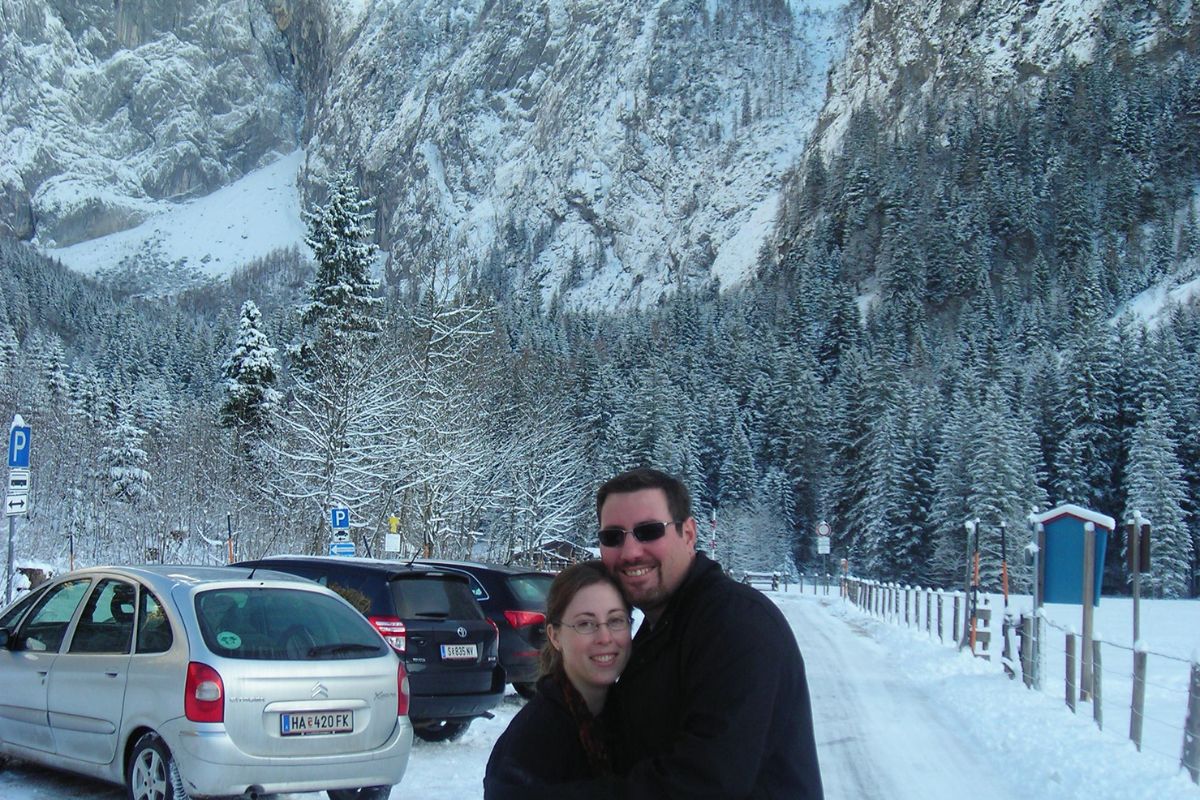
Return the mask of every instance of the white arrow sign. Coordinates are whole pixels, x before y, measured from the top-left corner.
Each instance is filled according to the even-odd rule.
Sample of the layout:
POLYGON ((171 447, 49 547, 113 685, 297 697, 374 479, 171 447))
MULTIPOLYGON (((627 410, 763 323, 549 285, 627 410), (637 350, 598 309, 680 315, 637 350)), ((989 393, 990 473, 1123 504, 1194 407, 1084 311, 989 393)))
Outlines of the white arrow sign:
POLYGON ((20 516, 28 513, 29 503, 29 499, 27 495, 7 495, 5 501, 5 512, 7 516, 20 516))

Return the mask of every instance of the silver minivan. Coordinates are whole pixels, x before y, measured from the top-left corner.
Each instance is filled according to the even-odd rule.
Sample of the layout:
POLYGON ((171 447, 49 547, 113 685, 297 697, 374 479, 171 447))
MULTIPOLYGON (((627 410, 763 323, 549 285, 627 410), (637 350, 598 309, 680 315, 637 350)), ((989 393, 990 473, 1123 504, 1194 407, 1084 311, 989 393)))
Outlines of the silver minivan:
POLYGON ((408 679, 401 661, 374 628, 347 602, 322 586, 277 573, 233 567, 94 567, 61 575, 25 595, 0 615, 0 753, 125 785, 132 800, 179 800, 183 798, 326 791, 333 800, 386 797, 405 774, 411 747, 408 679))

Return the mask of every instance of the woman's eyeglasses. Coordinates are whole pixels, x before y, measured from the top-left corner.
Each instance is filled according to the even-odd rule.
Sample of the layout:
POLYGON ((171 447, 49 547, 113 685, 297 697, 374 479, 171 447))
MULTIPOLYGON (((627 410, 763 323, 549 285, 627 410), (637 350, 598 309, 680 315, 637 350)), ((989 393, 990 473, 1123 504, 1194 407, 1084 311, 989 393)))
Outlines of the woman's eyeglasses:
POLYGON ((601 626, 607 627, 610 633, 619 633, 628 629, 632 623, 632 619, 628 617, 613 617, 604 622, 587 619, 573 624, 563 622, 551 623, 571 628, 581 635, 586 636, 595 635, 601 626))
POLYGON ((627 533, 631 533, 637 541, 645 543, 659 539, 665 534, 668 525, 681 525, 683 520, 673 520, 668 522, 657 521, 651 522, 644 522, 636 525, 630 530, 618 527, 607 527, 600 530, 598 536, 600 544, 605 547, 620 547, 623 543, 627 533))

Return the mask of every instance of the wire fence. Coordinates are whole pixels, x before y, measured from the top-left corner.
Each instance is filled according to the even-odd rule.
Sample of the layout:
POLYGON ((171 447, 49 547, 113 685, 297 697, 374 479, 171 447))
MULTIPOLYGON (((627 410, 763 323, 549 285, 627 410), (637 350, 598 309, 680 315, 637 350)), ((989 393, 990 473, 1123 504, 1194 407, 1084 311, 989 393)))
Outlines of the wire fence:
MULTIPOLYGON (((1132 647, 1105 641, 1099 635, 1084 643, 1082 634, 1051 619, 1044 613, 1002 613, 997 625, 988 599, 958 591, 917 587, 847 577, 839 580, 839 594, 866 612, 891 623, 924 631, 933 642, 970 650, 975 656, 997 661, 1011 678, 1021 677, 1028 688, 1045 692, 1045 661, 1060 653, 1064 669, 1053 674, 1063 675, 1063 696, 1070 710, 1078 714, 1080 703, 1090 706, 1095 722, 1101 729, 1125 724, 1138 750, 1169 761, 1188 771, 1193 781, 1200 784, 1200 656, 1189 659, 1148 649, 1136 641, 1132 647), (1183 745, 1171 754, 1172 741, 1183 745)), ((813 593, 827 591, 829 576, 812 580, 813 593)), ((802 592, 807 589, 803 574, 799 580, 802 592)))

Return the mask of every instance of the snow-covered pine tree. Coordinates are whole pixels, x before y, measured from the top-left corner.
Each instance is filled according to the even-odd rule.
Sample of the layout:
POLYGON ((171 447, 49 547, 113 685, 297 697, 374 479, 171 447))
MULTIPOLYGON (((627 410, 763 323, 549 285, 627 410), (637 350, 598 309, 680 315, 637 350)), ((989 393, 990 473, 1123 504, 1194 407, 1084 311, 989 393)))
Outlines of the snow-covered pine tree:
POLYGON ((1163 405, 1153 405, 1146 408, 1133 436, 1126 473, 1127 516, 1138 510, 1151 521, 1152 529, 1152 559, 1150 571, 1142 586, 1162 597, 1179 598, 1188 596, 1192 547, 1185 508, 1186 486, 1171 432, 1172 423, 1163 405))
POLYGON ((1002 559, 1000 529, 1001 523, 1007 526, 1007 566, 1012 592, 1025 585, 1026 572, 1018 543, 1026 540, 1026 519, 1031 510, 1045 506, 1045 494, 1037 482, 1038 473, 1036 440, 1029 420, 1014 410, 1009 400, 998 387, 990 387, 981 407, 968 442, 970 487, 967 503, 972 515, 980 521, 981 582, 986 590, 995 591, 1000 589, 1002 559))
POLYGON ((1070 502, 1098 510, 1113 509, 1112 471, 1118 451, 1119 433, 1115 428, 1118 408, 1114 387, 1116 380, 1116 357, 1112 341, 1113 335, 1103 315, 1100 296, 1094 276, 1090 276, 1072 298, 1075 321, 1064 348, 1064 392, 1059 407, 1059 427, 1063 436, 1054 455, 1056 482, 1052 488, 1053 502, 1070 502))
POLYGON ((975 397, 978 391, 977 381, 971 370, 962 373, 941 429, 933 478, 935 495, 931 512, 931 522, 936 528, 936 540, 931 568, 931 582, 944 586, 960 586, 966 563, 966 535, 963 522, 974 517, 971 501, 971 438, 978 413, 975 397))
POLYGON ((0 384, 7 384, 17 370, 20 347, 12 327, 6 321, 0 324, 0 384))
POLYGON ((366 342, 374 342, 382 328, 378 312, 383 300, 377 293, 379 286, 370 273, 376 249, 370 224, 373 214, 370 201, 360 196, 357 185, 349 172, 340 172, 327 185, 326 204, 304 215, 309 228, 305 242, 312 249, 317 265, 317 272, 311 287, 308 302, 300 308, 300 321, 309 334, 308 338, 294 345, 292 351, 299 367, 308 369, 312 360, 319 357, 329 366, 331 355, 339 362, 354 359, 366 342))
POLYGON ((126 408, 105 432, 103 449, 100 455, 99 476, 108 496, 116 502, 129 507, 140 507, 152 503, 151 476, 147 469, 148 455, 143 446, 145 431, 134 424, 132 411, 126 408))
POLYGON ((253 440, 267 436, 273 424, 272 416, 280 398, 279 392, 274 388, 278 371, 274 358, 276 352, 262 329, 262 316, 256 304, 247 299, 241 308, 238 334, 232 350, 222 367, 224 399, 219 411, 219 419, 222 426, 234 429, 238 452, 246 453, 253 440))

